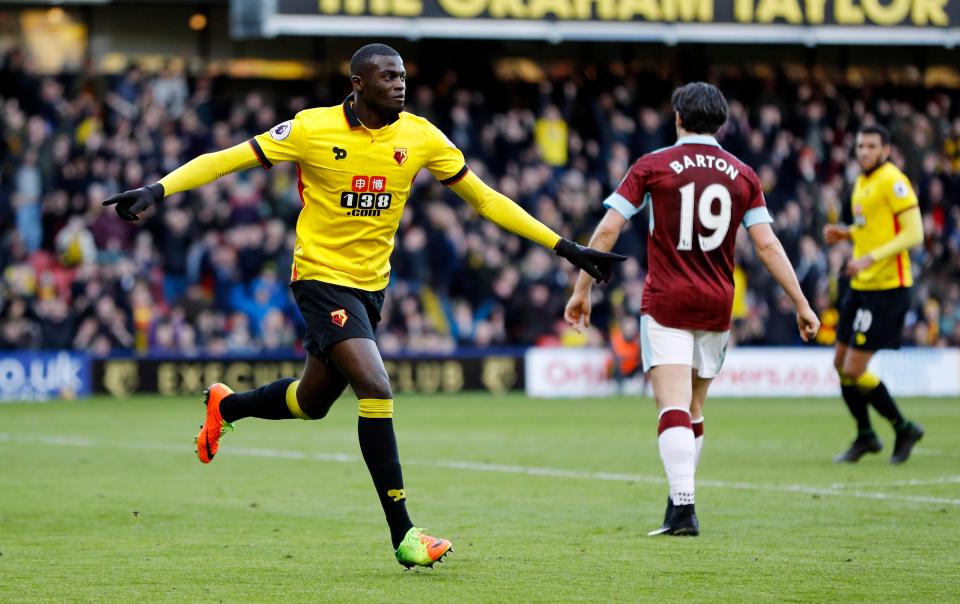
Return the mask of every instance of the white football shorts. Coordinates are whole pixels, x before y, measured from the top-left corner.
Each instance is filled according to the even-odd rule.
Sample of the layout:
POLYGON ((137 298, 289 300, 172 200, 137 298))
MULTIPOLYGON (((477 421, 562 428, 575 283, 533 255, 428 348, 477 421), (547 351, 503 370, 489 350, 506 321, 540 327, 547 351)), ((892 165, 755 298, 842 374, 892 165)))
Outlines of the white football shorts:
POLYGON ((723 364, 729 337, 729 331, 720 332, 671 328, 661 325, 650 315, 642 315, 640 320, 641 352, 644 372, 655 366, 668 364, 685 365, 697 370, 698 377, 711 380, 718 374, 723 364))

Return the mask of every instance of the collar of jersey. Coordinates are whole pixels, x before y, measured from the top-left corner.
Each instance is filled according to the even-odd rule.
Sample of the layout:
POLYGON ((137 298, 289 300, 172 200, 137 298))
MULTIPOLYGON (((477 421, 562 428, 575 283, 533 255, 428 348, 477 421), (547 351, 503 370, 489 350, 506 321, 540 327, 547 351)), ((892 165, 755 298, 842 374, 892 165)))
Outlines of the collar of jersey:
POLYGON ((364 126, 357 116, 352 108, 353 92, 345 98, 342 106, 345 119, 350 129, 363 128, 369 132, 374 134, 379 133, 387 133, 392 132, 393 128, 398 125, 402 117, 402 112, 398 115, 398 119, 392 123, 385 126, 379 129, 371 129, 364 126))
POLYGON ((863 175, 866 179, 877 173, 889 163, 889 160, 885 160, 887 161, 882 162, 875 167, 869 171, 864 171, 863 175))
POLYGON ((702 144, 720 147, 720 145, 713 136, 707 135, 701 135, 688 135, 677 140, 676 145, 689 144, 702 144))

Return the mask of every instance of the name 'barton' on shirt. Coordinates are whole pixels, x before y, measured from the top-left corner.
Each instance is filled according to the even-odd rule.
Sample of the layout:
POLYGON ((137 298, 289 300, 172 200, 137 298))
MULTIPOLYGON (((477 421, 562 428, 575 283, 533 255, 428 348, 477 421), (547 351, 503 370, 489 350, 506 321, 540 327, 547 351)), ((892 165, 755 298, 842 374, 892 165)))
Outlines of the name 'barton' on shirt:
POLYGON ((713 169, 726 175, 731 180, 735 180, 739 174, 739 170, 724 158, 706 154, 695 154, 691 157, 690 155, 683 155, 681 160, 680 158, 669 163, 670 168, 678 175, 688 168, 704 168, 713 169))

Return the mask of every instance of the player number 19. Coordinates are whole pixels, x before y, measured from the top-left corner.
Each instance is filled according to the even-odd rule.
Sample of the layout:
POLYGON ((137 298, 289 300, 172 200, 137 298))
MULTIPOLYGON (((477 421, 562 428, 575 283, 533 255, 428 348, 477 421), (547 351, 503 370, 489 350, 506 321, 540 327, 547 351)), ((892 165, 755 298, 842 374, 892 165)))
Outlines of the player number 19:
MULTIPOLYGON (((707 252, 718 248, 722 243, 729 229, 731 218, 731 198, 728 189, 720 184, 711 184, 704 189, 700 196, 697 213, 701 226, 714 232, 708 236, 698 235, 699 244, 702 251, 707 252), (719 200, 719 213, 713 213, 714 200, 719 200)), ((692 182, 680 188, 681 199, 680 231, 677 249, 683 251, 692 251, 695 190, 695 183, 692 182)))

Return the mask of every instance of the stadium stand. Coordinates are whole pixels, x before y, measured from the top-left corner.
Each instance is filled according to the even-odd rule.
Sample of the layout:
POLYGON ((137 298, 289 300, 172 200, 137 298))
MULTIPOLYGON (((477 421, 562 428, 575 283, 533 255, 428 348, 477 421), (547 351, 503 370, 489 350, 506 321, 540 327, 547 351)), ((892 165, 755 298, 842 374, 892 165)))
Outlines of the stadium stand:
MULTIPOLYGON (((167 199, 144 223, 126 224, 99 202, 117 192, 146 184, 198 154, 236 144, 309 106, 339 104, 348 86, 340 76, 272 99, 253 82, 241 88, 206 76, 188 77, 171 65, 153 74, 132 66, 117 77, 84 72, 39 76, 24 53, 15 48, 2 57, 0 79, 0 349, 83 349, 98 355, 222 355, 291 350, 303 325, 287 291, 294 227, 300 206, 295 165, 231 175, 202 189, 167 199)), ((851 154, 854 133, 859 125, 878 120, 893 131, 896 161, 916 186, 924 218, 927 242, 914 255, 917 283, 905 341, 918 346, 960 345, 960 95, 955 91, 900 85, 892 87, 758 67, 713 69, 710 77, 731 99, 732 115, 720 142, 758 171, 780 237, 824 325, 819 344, 832 345, 839 272, 846 250, 822 246, 821 226, 840 219, 857 169, 851 154)), ((411 81, 408 110, 429 117, 464 151, 473 170, 567 238, 585 240, 603 211, 600 204, 638 155, 673 143, 673 124, 667 101, 675 79, 638 64, 614 63, 587 78, 581 71, 530 82, 503 73, 474 87, 447 75, 411 81)), ((573 277, 550 252, 526 243, 484 221, 423 172, 396 238, 392 283, 378 337, 383 350, 443 352, 463 347, 581 342, 561 324, 564 294, 573 277)), ((799 343, 790 306, 744 245, 738 247, 734 336, 741 343, 781 345, 799 343)), ((645 261, 645 228, 636 220, 616 250, 632 256, 609 289, 601 289, 589 342, 600 343, 616 318, 639 311, 645 261)))

